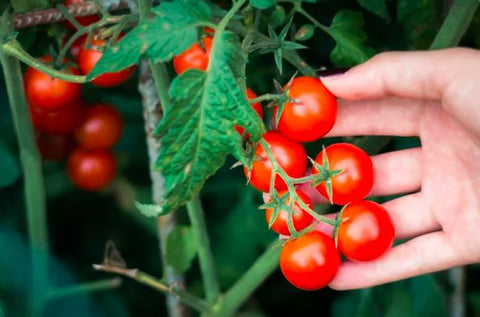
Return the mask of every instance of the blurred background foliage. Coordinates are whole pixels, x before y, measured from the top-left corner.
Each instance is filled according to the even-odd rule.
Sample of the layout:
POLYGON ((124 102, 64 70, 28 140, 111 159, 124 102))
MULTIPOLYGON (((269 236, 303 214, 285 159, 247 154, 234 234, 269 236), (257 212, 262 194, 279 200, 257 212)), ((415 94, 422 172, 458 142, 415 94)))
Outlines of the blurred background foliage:
MULTIPOLYGON (((162 276, 155 220, 143 217, 134 208, 133 199, 144 202, 150 201, 150 185, 148 160, 145 140, 141 100, 137 87, 138 78, 134 78, 119 88, 101 89, 85 84, 83 95, 87 102, 104 101, 114 104, 124 116, 125 128, 121 141, 115 148, 120 167, 118 178, 109 189, 99 193, 82 192, 71 185, 65 173, 65 164, 48 162, 43 164, 48 200, 48 222, 51 247, 51 281, 56 287, 105 278, 106 274, 93 271, 91 264, 101 262, 106 241, 113 240, 129 267, 135 267, 155 276, 162 276)), ((439 317, 448 315, 448 298, 453 290, 445 272, 415 278, 369 289, 341 292, 325 289, 314 292, 303 292, 290 285, 277 270, 251 297, 241 310, 240 316, 316 315, 340 317, 355 316, 404 316, 439 317)), ((222 288, 226 289, 249 267, 275 237, 267 228, 263 213, 256 208, 262 202, 260 194, 247 186, 241 169, 229 170, 234 161, 230 159, 220 171, 207 182, 201 196, 206 214, 209 232, 222 288)), ((0 316, 23 316, 29 277, 29 258, 22 184, 17 147, 3 79, 0 80, 0 227, 0 316)), ((360 5, 368 1, 341 0, 319 0, 314 4, 305 4, 305 8, 320 21, 328 25, 336 13, 343 8, 363 13, 368 44, 377 51, 427 49, 445 16, 448 3, 436 0, 387 0, 387 11, 378 16, 369 12, 360 5)), ((122 286, 112 290, 57 299, 49 302, 45 316, 165 316, 164 296, 136 282, 124 280, 122 286)), ((258 94, 273 92, 273 77, 283 84, 296 71, 286 64, 283 77, 274 69, 271 55, 252 55, 247 68, 247 84, 258 94)), ((51 25, 20 30, 19 39, 27 50, 37 56, 44 54, 49 46, 56 47, 59 40, 56 36, 64 32, 64 25, 51 25)), ((310 48, 299 52, 312 67, 331 67, 329 56, 336 43, 326 35, 317 31, 313 37, 304 43, 310 48)), ((473 265, 466 268, 467 316, 480 316, 479 266, 473 265)), ((480 15, 477 14, 461 45, 476 47, 480 46, 480 15)), ((381 151, 389 151, 420 145, 416 138, 392 138, 381 151)), ((194 292, 201 294, 202 290, 198 268, 196 262, 187 273, 187 285, 194 292)), ((333 140, 321 140, 308 145, 309 155, 315 156, 323 145, 333 140)), ((178 210, 180 223, 188 223, 185 210, 178 210)), ((298 29, 305 21, 300 18, 294 22, 298 29)), ((375 143, 364 146, 375 148, 375 143)), ((378 137, 371 142, 381 142, 378 137)))

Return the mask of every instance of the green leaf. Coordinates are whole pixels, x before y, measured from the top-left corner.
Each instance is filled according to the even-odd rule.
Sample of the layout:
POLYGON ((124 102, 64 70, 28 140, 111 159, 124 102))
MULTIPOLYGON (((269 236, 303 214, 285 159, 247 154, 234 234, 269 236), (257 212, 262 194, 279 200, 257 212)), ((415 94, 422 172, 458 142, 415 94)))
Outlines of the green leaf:
POLYGON ((160 205, 156 204, 143 204, 139 202, 135 201, 134 203, 136 208, 143 214, 148 217, 157 217, 165 215, 169 213, 169 211, 164 210, 160 205))
POLYGON ((227 155, 232 154, 245 165, 248 161, 242 146, 242 138, 234 128, 235 124, 245 127, 252 141, 257 141, 264 132, 263 123, 247 101, 245 83, 243 82, 246 59, 241 52, 241 46, 237 36, 231 32, 216 33, 210 57, 208 72, 192 69, 175 78, 170 88, 171 103, 157 129, 156 133, 162 135, 162 146, 155 167, 165 177, 166 187, 162 210, 173 210, 183 205, 199 192, 207 178, 213 174, 222 166, 227 155))
POLYGON ((375 14, 388 21, 390 20, 390 16, 388 12, 385 0, 357 0, 358 3, 367 10, 375 14))
POLYGON ((211 12, 207 4, 201 1, 189 0, 178 0, 173 2, 164 2, 153 10, 156 15, 153 19, 140 22, 138 26, 133 29, 123 38, 117 43, 106 50, 101 58, 87 77, 90 80, 105 72, 119 71, 137 63, 141 57, 145 57, 149 58, 155 62, 169 61, 172 57, 181 53, 191 46, 196 40, 198 36, 198 27, 204 23, 209 21, 211 17, 211 12))
POLYGON ((364 22, 362 13, 346 10, 342 10, 336 14, 329 29, 329 34, 333 37, 336 42, 336 46, 331 54, 331 61, 338 67, 347 67, 364 62, 365 61, 375 54, 375 50, 372 48, 365 45, 364 43, 367 37, 362 27, 363 27, 364 22))
POLYGON ((173 267, 178 274, 182 274, 190 268, 191 264, 197 253, 197 245, 192 228, 188 226, 177 226, 169 233, 167 237, 166 248, 166 259, 168 264, 173 267))
POLYGON ((0 141, 0 187, 4 187, 12 185, 19 178, 20 174, 20 168, 17 159, 7 146, 0 141))
POLYGON ((274 5, 277 2, 274 0, 251 0, 250 2, 253 7, 257 9, 266 9, 274 5))
POLYGON ((433 40, 440 25, 442 20, 441 15, 441 2, 436 0, 420 0, 416 1, 406 0, 399 0, 397 3, 397 16, 400 23, 403 27, 408 46, 413 49, 427 49, 433 40))

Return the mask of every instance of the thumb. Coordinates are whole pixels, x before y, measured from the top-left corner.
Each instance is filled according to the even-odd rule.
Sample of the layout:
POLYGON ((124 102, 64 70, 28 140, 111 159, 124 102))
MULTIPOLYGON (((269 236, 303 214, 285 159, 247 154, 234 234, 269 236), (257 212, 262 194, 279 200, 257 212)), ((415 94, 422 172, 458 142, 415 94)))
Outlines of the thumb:
POLYGON ((441 100, 444 92, 456 77, 455 71, 464 68, 466 57, 471 58, 473 53, 477 59, 478 53, 473 50, 461 48, 455 48, 446 50, 411 52, 391 52, 378 54, 368 61, 353 68, 342 74, 329 76, 324 76, 320 73, 320 78, 324 84, 334 95, 347 100, 374 99, 391 96, 422 99, 441 100))

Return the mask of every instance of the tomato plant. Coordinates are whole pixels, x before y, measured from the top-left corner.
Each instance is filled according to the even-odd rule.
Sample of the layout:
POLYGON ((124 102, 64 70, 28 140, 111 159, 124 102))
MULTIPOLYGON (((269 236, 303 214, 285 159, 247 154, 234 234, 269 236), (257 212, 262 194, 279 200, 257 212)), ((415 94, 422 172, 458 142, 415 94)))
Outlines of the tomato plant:
POLYGON ((181 54, 173 58, 173 63, 176 73, 180 74, 184 72, 189 69, 195 69, 206 70, 208 66, 211 48, 212 48, 213 37, 207 35, 202 41, 202 45, 195 43, 188 49, 181 54))
MULTIPOLYGON (((100 19, 98 15, 86 15, 88 16, 78 17, 74 19, 79 23, 79 24, 83 26, 87 26, 93 23, 98 21, 100 19)), ((63 4, 66 6, 69 6, 75 4, 83 3, 86 1, 84 0, 65 0, 63 4)), ((74 25, 68 21, 65 21, 64 24, 69 28, 74 30, 76 29, 74 25)))
POLYGON ((280 256, 280 267, 283 274, 288 281, 297 288, 310 291, 319 289, 325 287, 332 281, 336 274, 340 265, 340 254, 335 245, 333 239, 322 232, 316 231, 312 231, 295 239, 286 242, 282 249, 280 256))
POLYGON ((76 148, 71 154, 68 159, 68 173, 71 180, 78 188, 85 190, 99 190, 104 188, 109 185, 114 178, 116 173, 116 159, 110 151, 106 150, 89 150, 81 148, 76 148))
MULTIPOLYGON (((341 171, 341 173, 331 178, 331 197, 329 197, 326 181, 316 187, 319 192, 325 197, 330 199, 333 203, 341 205, 363 198, 369 193, 373 186, 374 175, 372 162, 368 154, 358 147, 347 143, 339 143, 328 146, 324 149, 328 162, 330 171, 341 171)), ((323 159, 324 154, 322 150, 318 155, 315 161, 321 165, 326 163, 323 159)), ((318 172, 314 167, 312 171, 314 174, 318 172)))
MULTIPOLYGON (((303 145, 287 138, 277 131, 269 131, 262 137, 269 146, 274 157, 277 161, 280 167, 291 177, 300 177, 304 175, 307 167, 307 155, 303 145)), ((266 152, 259 142, 254 150, 255 157, 251 170, 245 167, 244 172, 249 179, 249 183, 255 188, 260 191, 269 192, 272 173, 272 164, 269 159, 266 152)), ((275 189, 280 190, 287 188, 285 182, 277 175, 274 182, 275 189)))
MULTIPOLYGON (((78 54, 78 64, 80 69, 83 74, 88 74, 92 70, 103 55, 102 51, 106 45, 106 39, 97 39, 93 38, 89 44, 89 48, 86 47, 86 43, 80 46, 80 50, 78 54)), ((91 83, 100 87, 111 87, 120 85, 130 78, 134 72, 136 68, 134 65, 129 67, 115 72, 105 73, 95 78, 91 83)), ((123 37, 121 34, 119 38, 123 37)))
POLYGON ((339 250, 348 258, 355 261, 368 261, 376 259, 385 253, 391 246, 394 240, 395 232, 391 218, 387 210, 377 203, 370 201, 360 200, 348 204, 343 210, 341 214, 341 222, 338 231, 337 241, 339 250))
POLYGON ((83 106, 80 101, 76 101, 67 107, 62 108, 56 111, 43 110, 32 105, 29 107, 34 127, 40 131, 51 133, 64 134, 70 133, 78 126, 82 119, 83 113, 83 106))
MULTIPOLYGON (((295 100, 285 104, 278 122, 278 130, 291 139, 300 142, 308 142, 317 140, 329 132, 335 123, 337 114, 337 104, 336 97, 330 93, 318 78, 308 77, 297 77, 293 79, 288 87, 284 87, 288 92, 288 96, 295 100)), ((275 107, 274 112, 278 114, 278 107, 275 107)))
POLYGON ((104 104, 96 104, 86 107, 83 119, 75 131, 75 136, 77 141, 82 147, 90 149, 109 149, 117 143, 121 136, 123 125, 123 121, 120 113, 112 105, 104 104))
MULTIPOLYGON (((256 102, 251 105, 259 117, 263 119, 263 108, 260 102, 256 102)), ((247 87, 246 96, 247 94, 247 99, 253 99, 257 98, 257 96, 254 91, 248 88, 247 87)), ((241 135, 243 135, 244 130, 245 129, 239 126, 236 126, 235 128, 237 132, 241 135)), ((249 138, 249 134, 247 133, 245 137, 248 139, 249 138)))
MULTIPOLYGON (((30 105, 39 109, 46 111, 55 111, 73 104, 79 99, 81 91, 81 85, 54 78, 31 67, 29 67, 25 74, 25 94, 30 105)), ((72 74, 79 74, 78 70, 70 66, 66 66, 62 71, 72 74)), ((53 60, 50 56, 46 56, 41 59, 44 62, 49 63, 53 60)))
MULTIPOLYGON (((297 232, 307 227, 313 222, 314 218, 297 203, 296 202, 293 206, 292 222, 293 226, 297 232)), ((285 235, 290 235, 291 233, 288 224, 288 220, 289 214, 287 210, 281 209, 278 213, 277 217, 273 223, 270 228, 274 231, 280 234, 285 235)), ((309 197, 303 192, 299 190, 296 190, 296 194, 301 201, 311 208, 313 208, 312 204, 309 197)), ((272 216, 274 212, 274 208, 266 208, 266 222, 270 224, 272 216)), ((283 191, 279 192, 279 196, 282 197, 288 193, 288 189, 283 191)), ((283 203, 288 206, 289 206, 291 200, 289 198, 283 203)))

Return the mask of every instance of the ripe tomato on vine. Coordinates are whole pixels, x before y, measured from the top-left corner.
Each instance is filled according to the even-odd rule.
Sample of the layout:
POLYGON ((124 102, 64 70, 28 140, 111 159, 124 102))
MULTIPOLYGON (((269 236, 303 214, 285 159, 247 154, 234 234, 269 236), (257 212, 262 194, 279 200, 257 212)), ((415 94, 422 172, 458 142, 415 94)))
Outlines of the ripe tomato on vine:
POLYGON ((189 48, 185 51, 179 55, 174 57, 173 60, 174 69, 178 75, 189 69, 197 69, 205 71, 208 67, 212 45, 213 37, 207 35, 202 41, 202 45, 195 43, 189 48))

